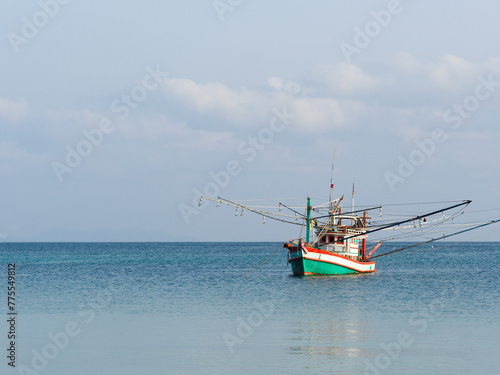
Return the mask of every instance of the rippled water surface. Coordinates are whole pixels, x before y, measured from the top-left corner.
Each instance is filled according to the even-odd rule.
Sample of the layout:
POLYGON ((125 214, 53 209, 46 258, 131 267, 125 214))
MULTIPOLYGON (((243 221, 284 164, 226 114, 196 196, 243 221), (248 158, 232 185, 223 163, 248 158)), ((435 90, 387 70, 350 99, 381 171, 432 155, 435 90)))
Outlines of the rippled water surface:
MULTIPOLYGON (((243 277, 239 276, 257 265, 280 246, 275 243, 0 243, 0 296, 4 323, 0 325, 1 341, 7 350, 7 263, 16 263, 17 350, 16 369, 10 368, 4 355, 0 363, 1 374, 35 373, 44 374, 418 374, 497 374, 499 363, 500 327, 498 320, 500 313, 500 243, 467 243, 441 248, 419 248, 427 251, 401 253, 377 259, 377 272, 373 274, 335 277, 292 277, 284 249, 260 268, 243 277)), ((386 251, 403 244, 390 244, 386 251)))

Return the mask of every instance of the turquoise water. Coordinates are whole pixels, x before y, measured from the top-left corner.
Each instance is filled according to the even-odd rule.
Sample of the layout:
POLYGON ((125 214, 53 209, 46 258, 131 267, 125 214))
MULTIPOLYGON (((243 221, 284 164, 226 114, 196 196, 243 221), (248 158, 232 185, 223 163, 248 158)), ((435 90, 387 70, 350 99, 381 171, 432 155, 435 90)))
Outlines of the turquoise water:
MULTIPOLYGON (((0 310, 4 318, 0 328, 2 352, 7 353, 7 264, 16 262, 16 367, 11 369, 4 355, 0 361, 0 374, 378 374, 497 374, 499 365, 500 309, 500 243, 468 243, 442 248, 418 248, 430 251, 401 253, 377 259, 377 272, 373 274, 335 277, 292 277, 284 249, 260 268, 243 277, 239 276, 259 263, 279 247, 277 243, 0 243, 0 310)), ((381 253, 402 244, 392 244, 376 251, 381 253)))

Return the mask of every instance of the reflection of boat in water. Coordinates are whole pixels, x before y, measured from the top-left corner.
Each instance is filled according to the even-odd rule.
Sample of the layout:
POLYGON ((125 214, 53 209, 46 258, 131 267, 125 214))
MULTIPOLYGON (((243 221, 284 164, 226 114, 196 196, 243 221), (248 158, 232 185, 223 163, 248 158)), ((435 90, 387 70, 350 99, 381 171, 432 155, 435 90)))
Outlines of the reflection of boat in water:
POLYGON ((351 316, 340 320, 305 320, 294 322, 293 329, 290 329, 290 334, 293 338, 294 345, 291 345, 288 350, 292 355, 300 355, 317 359, 321 357, 357 358, 368 357, 370 352, 368 349, 363 348, 363 343, 370 332, 370 328, 366 322, 364 324, 361 317, 357 316, 351 316))

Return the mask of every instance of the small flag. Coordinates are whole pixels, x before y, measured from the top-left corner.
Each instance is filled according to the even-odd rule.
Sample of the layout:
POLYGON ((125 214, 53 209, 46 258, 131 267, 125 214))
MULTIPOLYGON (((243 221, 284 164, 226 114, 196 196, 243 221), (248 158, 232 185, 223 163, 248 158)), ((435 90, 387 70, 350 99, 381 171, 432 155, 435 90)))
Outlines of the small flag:
POLYGON ((334 184, 332 182, 331 187, 332 188, 334 188, 334 184))
POLYGON ((353 182, 353 188, 352 195, 354 198, 355 190, 355 186, 353 182))

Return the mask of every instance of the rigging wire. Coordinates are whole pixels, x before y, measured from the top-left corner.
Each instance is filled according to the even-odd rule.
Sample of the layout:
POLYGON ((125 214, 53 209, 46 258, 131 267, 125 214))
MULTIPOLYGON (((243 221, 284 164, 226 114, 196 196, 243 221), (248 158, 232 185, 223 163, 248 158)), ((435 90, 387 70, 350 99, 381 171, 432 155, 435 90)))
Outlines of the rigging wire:
POLYGON ((432 247, 431 249, 424 249, 407 252, 407 254, 411 254, 421 252, 429 251, 433 251, 447 247, 456 245, 476 239, 498 231, 500 231, 500 228, 493 230, 483 234, 461 241, 444 245, 436 248, 432 247))
POLYGON ((432 230, 434 229, 436 233, 437 231, 435 228, 440 224, 432 224, 434 225, 424 228, 426 229, 421 229, 421 231, 415 234, 413 232, 407 233, 401 233, 400 235, 392 236, 393 237, 379 239, 378 242, 386 242, 397 239, 399 240, 404 239, 408 239, 422 237, 426 234, 428 234, 428 235, 433 233, 432 230))
POLYGON ((454 203, 463 202, 463 200, 454 200, 452 201, 443 201, 427 202, 423 202, 405 203, 385 204, 380 204, 385 207, 398 206, 418 205, 435 204, 454 203))
MULTIPOLYGON (((455 219, 455 217, 458 217, 464 213, 465 208, 461 208, 448 216, 443 216, 441 219, 423 222, 421 219, 418 222, 418 224, 422 232, 422 227, 425 226, 426 228, 436 226, 444 226, 448 222, 455 219)), ((409 222, 413 221, 413 225, 409 225, 404 227, 392 227, 384 229, 385 230, 393 229, 394 230, 402 230, 406 229, 411 230, 416 227, 417 221, 416 219, 409 222)), ((369 226, 371 227, 377 227, 387 225, 384 223, 374 225, 369 226)), ((455 224, 447 224, 450 225, 459 225, 454 223, 455 224)), ((485 222, 481 222, 480 225, 485 222)), ((444 215, 444 210, 442 214, 444 215)))
MULTIPOLYGON (((447 211, 451 209, 465 205, 465 207, 461 209, 464 210, 471 202, 470 200, 466 200, 459 204, 453 206, 438 210, 422 215, 421 215, 405 220, 394 223, 390 223, 382 226, 378 228, 367 231, 366 232, 367 234, 390 228, 406 223, 424 218, 439 213, 447 211)), ((359 235, 355 235, 353 236, 345 237, 344 240, 351 238, 356 237, 359 235)))
POLYGON ((296 214, 300 216, 304 217, 306 216, 302 214, 295 210, 280 202, 279 205, 284 207, 290 210, 296 214))
POLYGON ((398 249, 381 254, 370 258, 370 259, 374 259, 380 257, 391 254, 411 248, 422 245, 426 244, 449 237, 457 235, 468 231, 493 224, 500 222, 500 218, 499 220, 494 220, 490 222, 474 227, 450 234, 451 235, 444 236, 441 238, 436 238, 420 243, 415 244, 398 249))
POLYGON ((241 200, 239 199, 233 199, 233 200, 241 202, 254 202, 265 201, 269 201, 288 200, 303 199, 303 197, 284 198, 280 197, 282 198, 272 198, 254 199, 241 200))
POLYGON ((478 210, 468 211, 470 213, 484 212, 493 211, 500 211, 500 208, 495 208, 493 209, 478 210))
MULTIPOLYGON (((428 236, 439 233, 443 230, 443 226, 445 222, 438 222, 431 225, 427 225, 425 228, 421 228, 419 232, 415 233, 412 231, 405 232, 400 234, 389 237, 379 239, 378 241, 383 242, 388 242, 393 240, 410 239, 419 238, 417 237, 432 238, 428 236)), ((449 224, 450 227, 459 224, 449 224)), ((396 230, 398 228, 393 228, 396 230)), ((484 223, 478 223, 483 224, 484 223)))
POLYGON ((271 254, 271 255, 258 265, 250 270, 239 276, 242 277, 253 271, 258 268, 265 263, 275 255, 279 250, 283 248, 283 245, 282 245, 275 251, 271 254))
POLYGON ((207 199, 215 202, 219 202, 232 207, 241 208, 258 214, 272 219, 280 221, 289 223, 296 224, 296 223, 276 218, 273 216, 278 216, 290 218, 297 218, 294 216, 269 212, 252 209, 251 207, 246 206, 238 204, 223 198, 219 197, 216 199, 211 198, 203 196, 199 199, 207 199))

